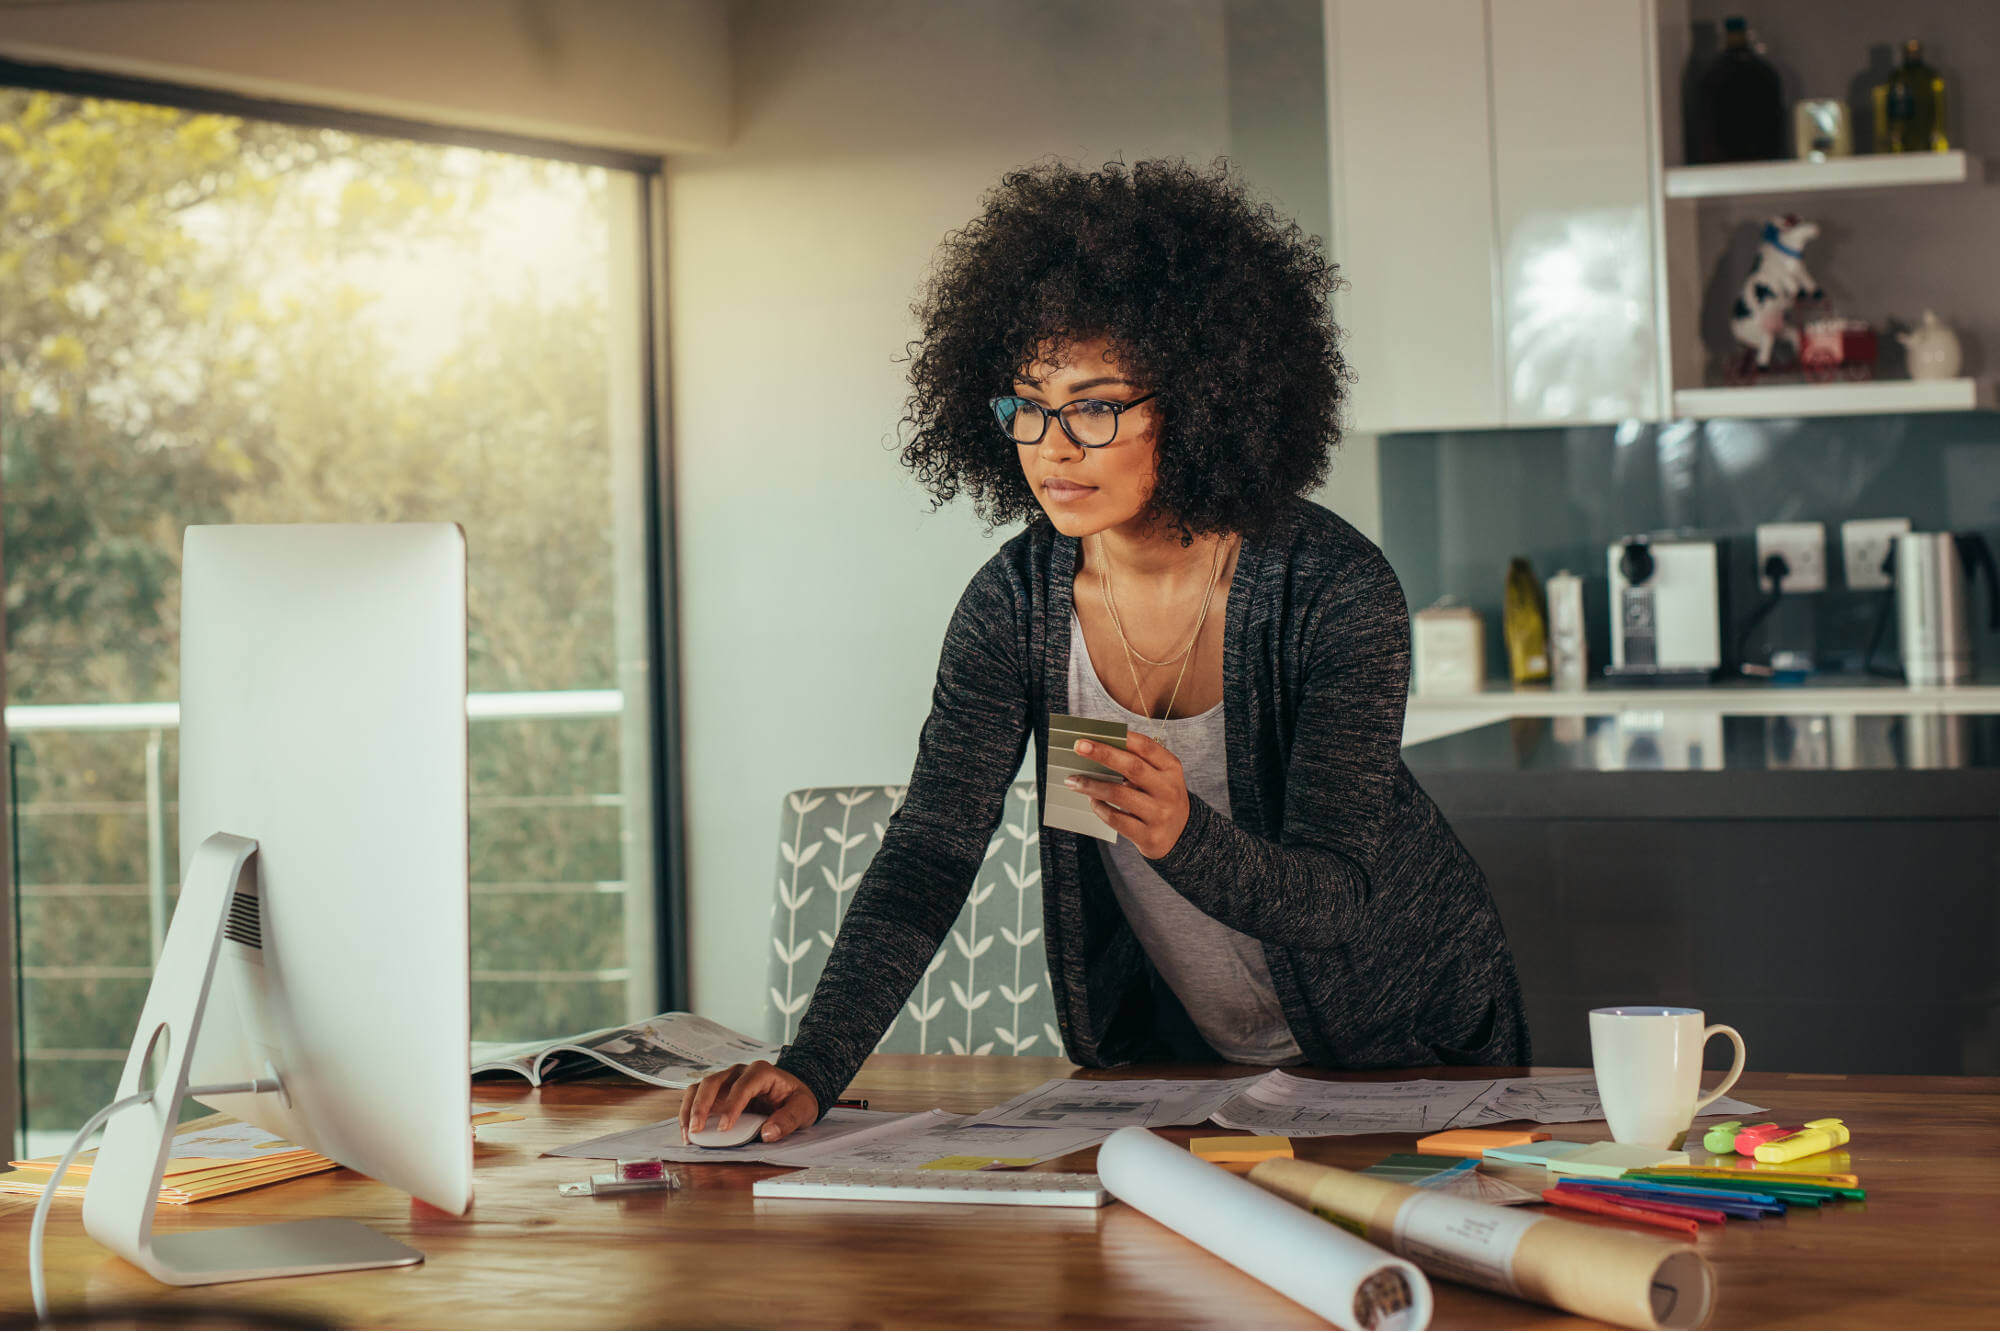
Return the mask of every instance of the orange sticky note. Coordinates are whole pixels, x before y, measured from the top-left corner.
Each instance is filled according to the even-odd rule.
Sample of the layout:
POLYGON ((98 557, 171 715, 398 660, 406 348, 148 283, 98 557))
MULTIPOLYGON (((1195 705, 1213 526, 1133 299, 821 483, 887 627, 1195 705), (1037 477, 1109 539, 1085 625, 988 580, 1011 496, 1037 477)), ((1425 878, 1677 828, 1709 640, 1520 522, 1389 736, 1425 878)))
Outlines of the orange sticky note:
POLYGON ((1197 1137, 1190 1142, 1190 1149, 1196 1156, 1213 1163, 1253 1163, 1276 1158, 1292 1158, 1293 1154, 1291 1140, 1281 1136, 1240 1136, 1197 1137))
POLYGON ((1551 1139, 1550 1133, 1538 1131, 1461 1129, 1445 1131, 1419 1139, 1416 1146, 1419 1154, 1479 1158, 1489 1148, 1516 1146, 1551 1139))

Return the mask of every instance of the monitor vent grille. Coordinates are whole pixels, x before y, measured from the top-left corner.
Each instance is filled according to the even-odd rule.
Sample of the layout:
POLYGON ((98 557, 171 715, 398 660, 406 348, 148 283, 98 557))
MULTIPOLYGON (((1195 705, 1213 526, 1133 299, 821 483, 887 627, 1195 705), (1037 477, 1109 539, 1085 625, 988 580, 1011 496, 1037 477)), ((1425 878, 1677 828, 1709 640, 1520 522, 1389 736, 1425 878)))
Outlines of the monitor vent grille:
POLYGON ((237 892, 233 896, 225 923, 224 937, 229 940, 253 948, 261 949, 261 915, 259 898, 253 894, 237 892))

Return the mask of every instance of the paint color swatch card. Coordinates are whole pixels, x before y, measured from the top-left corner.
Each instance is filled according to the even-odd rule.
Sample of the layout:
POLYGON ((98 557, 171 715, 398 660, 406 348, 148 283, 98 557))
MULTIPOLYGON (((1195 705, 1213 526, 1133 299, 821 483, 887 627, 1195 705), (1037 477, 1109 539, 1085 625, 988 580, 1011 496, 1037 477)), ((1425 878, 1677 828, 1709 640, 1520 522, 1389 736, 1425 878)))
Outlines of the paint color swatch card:
POLYGON ((1119 835, 1093 813, 1089 797, 1064 785, 1064 777, 1074 774, 1116 783, 1124 783, 1124 777, 1108 767, 1075 753, 1075 743, 1081 739, 1124 749, 1127 743, 1127 728, 1124 723, 1103 721, 1054 712, 1049 717, 1046 785, 1042 793, 1042 824, 1114 843, 1119 835))

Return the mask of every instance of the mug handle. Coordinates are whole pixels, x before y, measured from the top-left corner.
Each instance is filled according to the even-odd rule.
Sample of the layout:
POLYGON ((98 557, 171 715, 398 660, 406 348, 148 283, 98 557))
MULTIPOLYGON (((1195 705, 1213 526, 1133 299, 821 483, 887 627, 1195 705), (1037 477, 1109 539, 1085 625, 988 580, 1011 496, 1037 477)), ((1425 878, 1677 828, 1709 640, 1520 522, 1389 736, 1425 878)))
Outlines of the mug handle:
POLYGON ((1731 1026, 1718 1024, 1707 1027, 1703 1033, 1703 1047, 1717 1034, 1727 1035, 1734 1047, 1734 1058, 1730 1072, 1718 1086, 1697 1101, 1693 1112, 1697 1115, 1708 1105, 1722 1096, 1736 1083, 1743 1071, 1746 1059, 1745 1044, 1740 1034, 1731 1026))

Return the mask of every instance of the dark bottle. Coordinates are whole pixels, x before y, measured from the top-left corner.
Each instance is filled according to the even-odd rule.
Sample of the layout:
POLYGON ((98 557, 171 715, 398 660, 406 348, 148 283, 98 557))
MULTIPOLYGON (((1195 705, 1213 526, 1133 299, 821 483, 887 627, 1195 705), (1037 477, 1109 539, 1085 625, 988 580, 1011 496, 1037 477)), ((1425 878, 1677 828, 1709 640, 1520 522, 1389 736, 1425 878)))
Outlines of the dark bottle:
POLYGON ((1940 74, 1922 60, 1920 43, 1913 39, 1906 42, 1903 64, 1875 91, 1876 148, 1877 152, 1945 152, 1949 146, 1944 133, 1945 87, 1940 74))
POLYGON ((1785 158, 1785 111, 1778 72, 1750 46, 1745 19, 1736 15, 1725 20, 1725 46, 1699 81, 1696 159, 1701 162, 1762 161, 1785 158))

